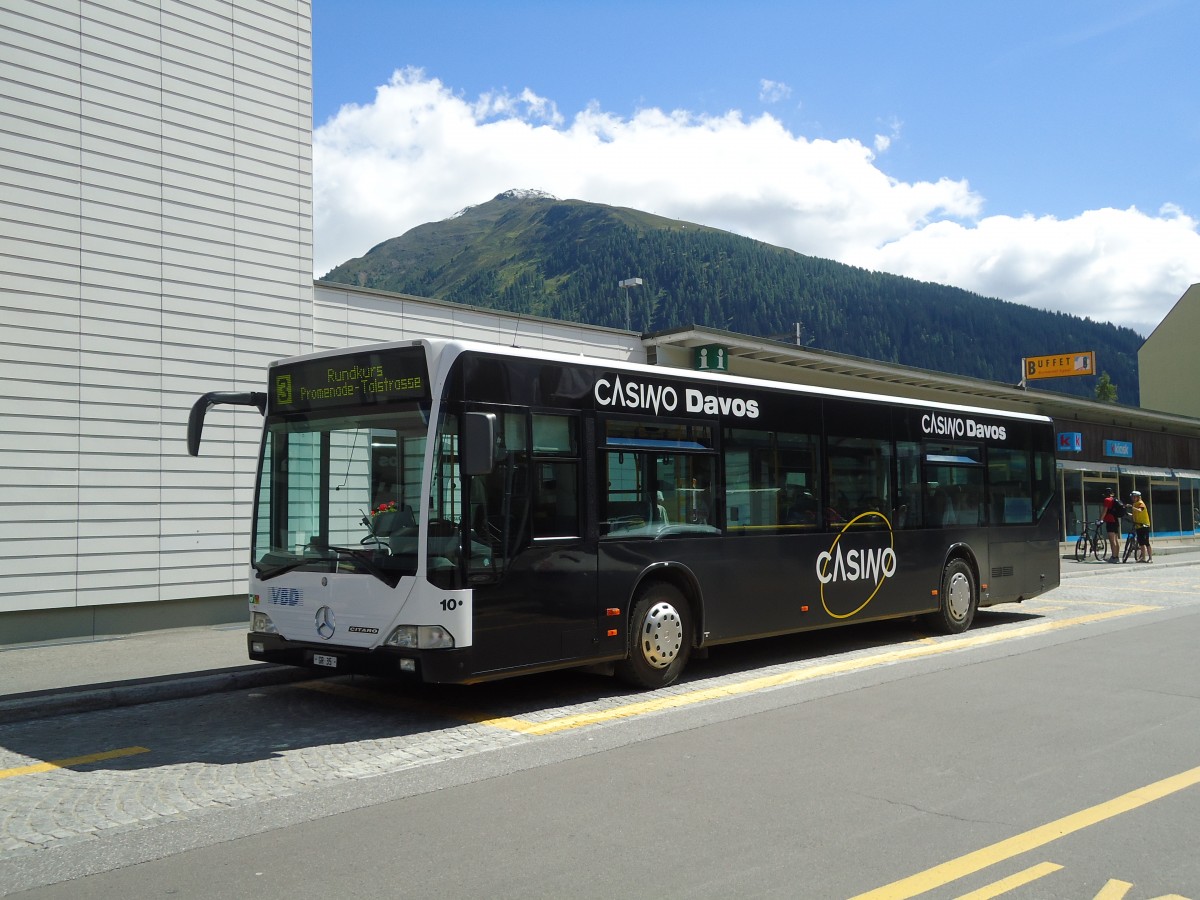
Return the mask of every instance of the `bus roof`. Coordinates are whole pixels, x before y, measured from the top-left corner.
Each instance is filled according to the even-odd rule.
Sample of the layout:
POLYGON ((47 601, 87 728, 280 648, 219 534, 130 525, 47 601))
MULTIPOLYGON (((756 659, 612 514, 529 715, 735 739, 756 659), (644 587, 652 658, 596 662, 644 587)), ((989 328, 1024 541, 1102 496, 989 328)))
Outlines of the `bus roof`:
POLYGON ((940 401, 915 399, 891 394, 835 388, 720 373, 706 372, 519 346, 505 346, 454 338, 422 338, 347 347, 316 352, 271 362, 270 368, 299 362, 386 350, 424 346, 429 352, 431 373, 448 371, 449 365, 460 356, 467 353, 599 367, 641 374, 657 378, 670 377, 695 382, 761 388, 825 397, 880 402, 911 407, 975 413, 1036 422, 1052 422, 1051 417, 1045 415, 940 401))

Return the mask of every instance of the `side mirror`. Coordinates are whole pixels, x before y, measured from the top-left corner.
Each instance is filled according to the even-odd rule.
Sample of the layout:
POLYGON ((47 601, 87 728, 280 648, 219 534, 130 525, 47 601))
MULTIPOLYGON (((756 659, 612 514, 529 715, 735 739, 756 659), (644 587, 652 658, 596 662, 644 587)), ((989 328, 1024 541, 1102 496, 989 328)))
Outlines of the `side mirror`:
POLYGON ((486 475, 494 470, 494 452, 497 418, 496 413, 469 412, 464 415, 460 444, 461 450, 460 466, 464 476, 486 475))
POLYGON ((198 456, 204 422, 207 411, 213 406, 219 404, 250 406, 256 407, 262 415, 266 415, 267 394, 259 392, 209 392, 200 397, 194 404, 190 412, 187 430, 187 447, 189 455, 198 456))

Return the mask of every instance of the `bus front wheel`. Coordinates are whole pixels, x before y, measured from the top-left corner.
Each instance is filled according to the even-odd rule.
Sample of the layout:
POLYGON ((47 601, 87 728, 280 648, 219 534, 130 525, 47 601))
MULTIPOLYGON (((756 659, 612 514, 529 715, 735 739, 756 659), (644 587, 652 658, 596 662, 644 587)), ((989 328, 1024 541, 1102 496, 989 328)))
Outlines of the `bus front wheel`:
POLYGON ((640 593, 634 603, 629 622, 629 656, 616 665, 616 674, 622 681, 637 687, 652 689, 668 686, 676 681, 686 664, 691 651, 690 609, 683 594, 674 586, 664 583, 654 583, 640 593))
POLYGON ((965 560, 958 558, 949 561, 944 569, 941 583, 939 611, 932 616, 933 623, 942 633, 955 634, 964 632, 970 628, 978 605, 978 594, 973 570, 965 560))

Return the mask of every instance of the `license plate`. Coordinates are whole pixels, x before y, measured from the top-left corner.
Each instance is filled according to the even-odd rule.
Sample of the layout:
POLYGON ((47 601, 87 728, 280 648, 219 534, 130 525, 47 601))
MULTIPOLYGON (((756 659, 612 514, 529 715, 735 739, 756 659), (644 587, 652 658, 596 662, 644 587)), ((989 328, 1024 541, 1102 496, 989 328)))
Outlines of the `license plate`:
POLYGON ((314 665, 335 668, 338 666, 338 658, 333 656, 314 654, 312 659, 314 665))

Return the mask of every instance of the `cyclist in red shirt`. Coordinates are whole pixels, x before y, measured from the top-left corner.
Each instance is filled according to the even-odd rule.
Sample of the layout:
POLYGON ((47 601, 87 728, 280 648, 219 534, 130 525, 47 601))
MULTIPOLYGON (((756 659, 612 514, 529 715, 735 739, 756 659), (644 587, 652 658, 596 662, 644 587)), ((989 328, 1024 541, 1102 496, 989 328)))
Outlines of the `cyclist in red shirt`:
POLYGON ((1114 490, 1110 487, 1106 487, 1101 505, 1101 518, 1105 524, 1110 552, 1109 562, 1115 563, 1119 561, 1119 546, 1120 524, 1118 519, 1113 513, 1112 509, 1114 502, 1114 490))

